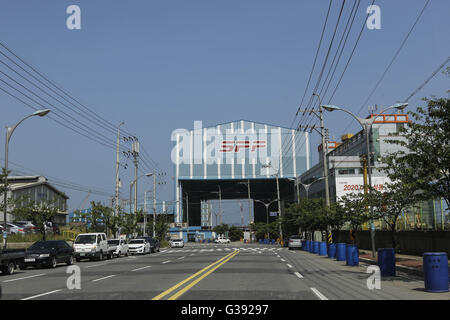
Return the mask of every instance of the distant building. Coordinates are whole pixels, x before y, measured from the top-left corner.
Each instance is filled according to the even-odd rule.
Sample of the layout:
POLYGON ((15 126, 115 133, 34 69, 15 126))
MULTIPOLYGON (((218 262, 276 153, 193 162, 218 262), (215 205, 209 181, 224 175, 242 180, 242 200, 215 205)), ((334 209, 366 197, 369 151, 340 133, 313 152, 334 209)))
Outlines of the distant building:
MULTIPOLYGON (((8 199, 17 198, 24 196, 28 196, 30 200, 38 203, 46 201, 49 202, 54 202, 57 207, 58 211, 57 215, 53 217, 51 222, 61 225, 66 225, 67 207, 67 201, 69 198, 65 193, 52 186, 44 176, 10 176, 8 179, 8 188, 7 197, 8 199)), ((7 215, 7 221, 10 222, 15 221, 15 217, 9 213, 7 215)), ((0 215, 0 221, 4 221, 4 216, 2 212, 0 215)), ((0 203, 3 203, 3 195, 0 200, 0 203)))

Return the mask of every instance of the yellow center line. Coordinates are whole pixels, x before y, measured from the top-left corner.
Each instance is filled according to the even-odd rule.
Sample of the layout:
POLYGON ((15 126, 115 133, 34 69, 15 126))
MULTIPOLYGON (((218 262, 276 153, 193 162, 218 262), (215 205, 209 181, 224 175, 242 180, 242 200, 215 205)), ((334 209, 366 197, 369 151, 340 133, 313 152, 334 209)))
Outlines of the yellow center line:
POLYGON ((158 300, 162 298, 170 293, 182 285, 214 266, 227 258, 234 254, 236 252, 231 252, 231 253, 227 255, 213 263, 204 268, 193 275, 173 286, 167 290, 156 296, 151 300, 158 300))
POLYGON ((175 300, 183 294, 194 286, 204 278, 213 272, 222 265, 229 261, 231 259, 241 251, 239 250, 234 252, 233 252, 231 256, 230 256, 225 260, 195 280, 191 282, 191 283, 181 290, 172 296, 167 299, 169 300, 175 300))

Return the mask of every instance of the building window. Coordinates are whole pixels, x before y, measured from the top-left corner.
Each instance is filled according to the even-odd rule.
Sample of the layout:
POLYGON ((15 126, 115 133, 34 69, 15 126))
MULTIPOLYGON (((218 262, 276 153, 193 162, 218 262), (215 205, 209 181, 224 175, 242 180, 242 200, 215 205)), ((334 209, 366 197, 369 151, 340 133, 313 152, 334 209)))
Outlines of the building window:
POLYGON ((348 168, 346 169, 339 169, 338 171, 339 175, 355 174, 355 170, 353 167, 352 169, 348 168))

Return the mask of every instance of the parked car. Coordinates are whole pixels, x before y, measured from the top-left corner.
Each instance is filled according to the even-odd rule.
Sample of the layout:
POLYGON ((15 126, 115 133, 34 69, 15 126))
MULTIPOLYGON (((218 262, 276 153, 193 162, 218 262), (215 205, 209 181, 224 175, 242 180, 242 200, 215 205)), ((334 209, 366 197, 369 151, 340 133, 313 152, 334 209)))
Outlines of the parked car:
POLYGON ((24 261, 20 268, 24 269, 30 266, 38 267, 47 266, 55 269, 58 263, 65 263, 68 265, 72 265, 74 261, 74 250, 66 241, 60 240, 49 240, 47 241, 40 241, 36 242, 30 247, 26 251, 24 261))
POLYGON ((106 235, 105 233, 87 233, 83 234, 79 234, 76 238, 74 242, 74 246, 75 256, 77 262, 81 261, 81 259, 102 260, 106 257, 109 259, 112 257, 112 252, 110 249, 109 251, 106 235))
POLYGON ((226 238, 218 238, 213 241, 216 243, 231 243, 230 239, 226 238))
POLYGON ((11 234, 21 234, 21 235, 25 234, 25 229, 22 227, 11 223, 7 223, 7 227, 9 228, 11 234))
POLYGON ((299 235, 294 235, 290 237, 289 238, 288 246, 289 250, 296 249, 294 248, 300 249, 302 246, 302 242, 301 244, 302 237, 299 235))
POLYGON ((158 239, 156 238, 151 238, 150 243, 151 252, 153 253, 158 252, 160 252, 160 243, 158 239))
POLYGON ((5 250, 1 250, 0 253, 0 270, 1 270, 3 274, 9 275, 13 274, 16 268, 21 266, 25 257, 26 251, 23 249, 7 249, 5 250))
POLYGON ((115 256, 119 257, 123 255, 128 256, 128 245, 124 239, 111 239, 109 240, 108 241, 108 250, 112 251, 113 256, 115 256))
POLYGON ((26 234, 27 233, 37 233, 39 229, 39 228, 35 226, 32 222, 33 221, 16 221, 12 223, 18 226, 23 228, 26 234))
POLYGON ((172 248, 179 247, 183 248, 184 246, 184 240, 182 239, 171 239, 169 242, 169 246, 172 248))
POLYGON ((145 239, 132 239, 128 244, 128 250, 129 254, 143 254, 150 253, 150 243, 145 239))

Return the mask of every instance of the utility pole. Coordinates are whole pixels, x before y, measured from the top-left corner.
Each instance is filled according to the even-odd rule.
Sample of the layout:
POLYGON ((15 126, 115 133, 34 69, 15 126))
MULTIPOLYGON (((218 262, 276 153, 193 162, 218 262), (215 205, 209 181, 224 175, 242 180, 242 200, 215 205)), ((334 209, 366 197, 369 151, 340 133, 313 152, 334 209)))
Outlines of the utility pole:
POLYGON ((186 194, 186 205, 187 211, 186 209, 187 219, 187 238, 189 242, 189 202, 188 193, 184 193, 186 194))
POLYGON ((155 237, 155 233, 156 215, 156 175, 157 174, 153 173, 153 237, 155 237))
POLYGON ((116 156, 116 169, 115 190, 115 197, 114 216, 116 217, 118 216, 119 208, 119 191, 120 185, 119 170, 120 158, 119 160, 120 148, 120 126, 124 124, 124 122, 121 122, 118 127, 117 131, 117 135, 116 156))
POLYGON ((145 237, 146 235, 146 230, 147 214, 147 191, 144 191, 144 232, 143 232, 145 237))
POLYGON ((139 147, 139 143, 136 138, 136 140, 133 142, 132 149, 134 160, 135 172, 135 176, 134 195, 134 210, 136 216, 137 208, 137 195, 138 175, 137 177, 138 171, 138 163, 139 147))
POLYGON ((241 226, 244 227, 244 223, 243 210, 243 205, 240 201, 239 203, 240 207, 241 221, 241 226))
POLYGON ((221 225, 222 223, 222 205, 221 192, 221 188, 219 185, 219 219, 221 225))
MULTIPOLYGON (((278 207, 278 213, 280 220, 281 218, 281 202, 280 197, 279 180, 279 171, 277 171, 276 176, 277 193, 278 207)), ((279 230, 280 232, 280 242, 282 246, 283 244, 283 236, 281 222, 280 224, 279 230)))
POLYGON ((250 181, 248 178, 247 182, 248 190, 248 198, 249 214, 249 219, 248 223, 250 227, 251 220, 252 222, 251 215, 251 200, 250 185, 250 181))

